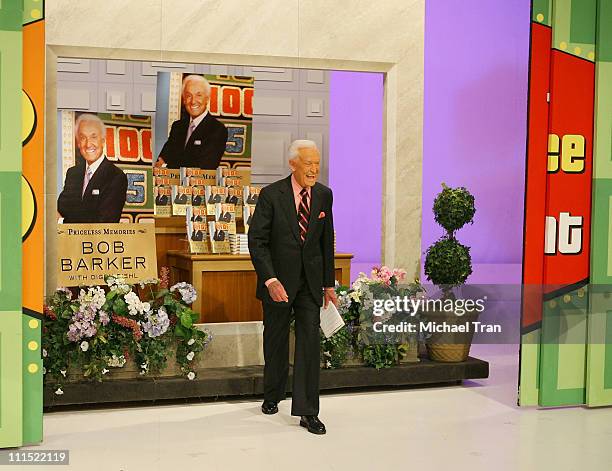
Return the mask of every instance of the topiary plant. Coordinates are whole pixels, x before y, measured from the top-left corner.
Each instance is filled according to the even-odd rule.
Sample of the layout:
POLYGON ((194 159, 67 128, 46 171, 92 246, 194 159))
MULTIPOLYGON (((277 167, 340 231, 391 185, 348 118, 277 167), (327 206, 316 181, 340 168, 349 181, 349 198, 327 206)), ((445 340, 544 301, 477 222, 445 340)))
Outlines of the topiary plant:
POLYGON ((472 272, 472 266, 470 252, 470 248, 459 243, 455 237, 455 232, 466 224, 472 223, 475 212, 475 199, 465 187, 451 188, 442 183, 443 191, 439 193, 434 202, 433 209, 435 221, 445 229, 446 234, 427 249, 424 269, 427 279, 442 288, 445 295, 449 295, 451 289, 464 283, 472 272))

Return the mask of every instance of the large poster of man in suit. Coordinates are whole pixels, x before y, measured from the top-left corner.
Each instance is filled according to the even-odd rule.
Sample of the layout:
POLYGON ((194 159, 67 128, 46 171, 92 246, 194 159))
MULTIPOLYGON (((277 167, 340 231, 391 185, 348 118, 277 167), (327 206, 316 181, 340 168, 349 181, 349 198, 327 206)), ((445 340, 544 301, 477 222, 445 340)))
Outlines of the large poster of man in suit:
POLYGON ((159 72, 157 81, 155 165, 171 168, 190 167, 213 170, 220 166, 232 168, 251 168, 251 148, 253 88, 254 81, 252 77, 191 74, 159 72))
POLYGON ((62 128, 61 137, 58 143, 59 159, 57 214, 59 223, 123 223, 151 222, 153 209, 152 188, 152 140, 151 117, 105 113, 86 113, 64 110, 59 112, 59 120, 62 128))

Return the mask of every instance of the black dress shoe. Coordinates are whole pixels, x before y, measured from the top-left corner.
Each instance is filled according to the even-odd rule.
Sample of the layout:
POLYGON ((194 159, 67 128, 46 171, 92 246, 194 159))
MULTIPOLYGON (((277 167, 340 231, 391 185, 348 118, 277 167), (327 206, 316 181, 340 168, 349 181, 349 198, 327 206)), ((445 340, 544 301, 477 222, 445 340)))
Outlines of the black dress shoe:
POLYGON ((269 415, 276 414, 278 411, 278 407, 276 402, 264 400, 263 405, 262 403, 261 409, 264 414, 269 415))
POLYGON ((310 433, 321 435, 326 433, 326 429, 324 424, 319 420, 317 416, 312 415, 310 416, 301 416, 300 422, 300 426, 307 428, 310 433))

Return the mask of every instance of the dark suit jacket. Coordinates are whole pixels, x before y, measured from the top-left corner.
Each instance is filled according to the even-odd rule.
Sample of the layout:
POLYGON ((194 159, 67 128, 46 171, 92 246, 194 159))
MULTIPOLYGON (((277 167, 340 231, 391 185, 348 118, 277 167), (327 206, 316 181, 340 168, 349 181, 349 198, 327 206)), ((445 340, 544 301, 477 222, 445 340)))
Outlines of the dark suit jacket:
POLYGON ((168 196, 166 195, 159 195, 156 197, 155 204, 159 206, 164 206, 168 205, 168 196))
POLYGON ((100 223, 104 222, 113 223, 119 222, 126 199, 126 194, 128 183, 127 177, 124 172, 104 157, 100 157, 104 159, 92 177, 85 191, 81 197, 86 166, 84 161, 68 169, 63 190, 59 196, 57 203, 57 209, 64 219, 64 223, 100 223))
POLYGON ((202 205, 202 201, 203 199, 201 195, 196 195, 192 196, 192 206, 198 206, 202 205))
POLYGON ((203 232, 199 230, 197 231, 193 231, 191 237, 192 241, 202 241, 203 239, 203 232))
POLYGON ((186 204, 187 202, 187 194, 183 193, 181 194, 177 194, 175 198, 174 203, 179 204, 186 204))
POLYGON ((232 217, 230 213, 228 212, 221 214, 219 218, 219 221, 226 222, 231 222, 232 217))
POLYGON ((210 204, 221 203, 221 195, 219 194, 211 194, 208 200, 209 205, 210 204))
POLYGON ((160 153, 169 168, 191 167, 205 169, 217 169, 225 151, 228 134, 227 129, 224 124, 208 113, 195 129, 186 145, 185 141, 190 121, 189 116, 176 121, 172 124, 169 136, 160 153))
POLYGON ((213 235, 213 240, 216 241, 224 241, 225 239, 225 231, 221 230, 217 230, 213 235))
POLYGON ((263 188, 259 196, 248 232, 248 242, 251 258, 257 274, 257 297, 264 302, 273 303, 264 282, 273 277, 278 278, 286 290, 291 304, 300 286, 301 273, 303 269, 309 287, 317 304, 322 305, 323 298, 322 287, 333 287, 335 283, 334 268, 334 240, 332 208, 333 197, 331 189, 319 183, 312 186, 310 216, 306 239, 303 245, 300 238, 293 191, 289 177, 263 188), (325 212, 325 217, 318 219, 321 212, 325 212))

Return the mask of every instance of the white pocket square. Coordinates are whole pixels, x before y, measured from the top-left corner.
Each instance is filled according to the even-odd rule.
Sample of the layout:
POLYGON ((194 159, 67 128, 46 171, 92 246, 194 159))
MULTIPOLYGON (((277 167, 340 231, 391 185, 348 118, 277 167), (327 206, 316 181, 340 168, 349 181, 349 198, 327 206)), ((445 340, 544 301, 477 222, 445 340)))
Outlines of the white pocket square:
POLYGON ((194 145, 201 145, 201 140, 195 140, 194 143, 194 145))
POLYGON ((99 195, 99 189, 93 189, 92 191, 92 195, 99 195))

